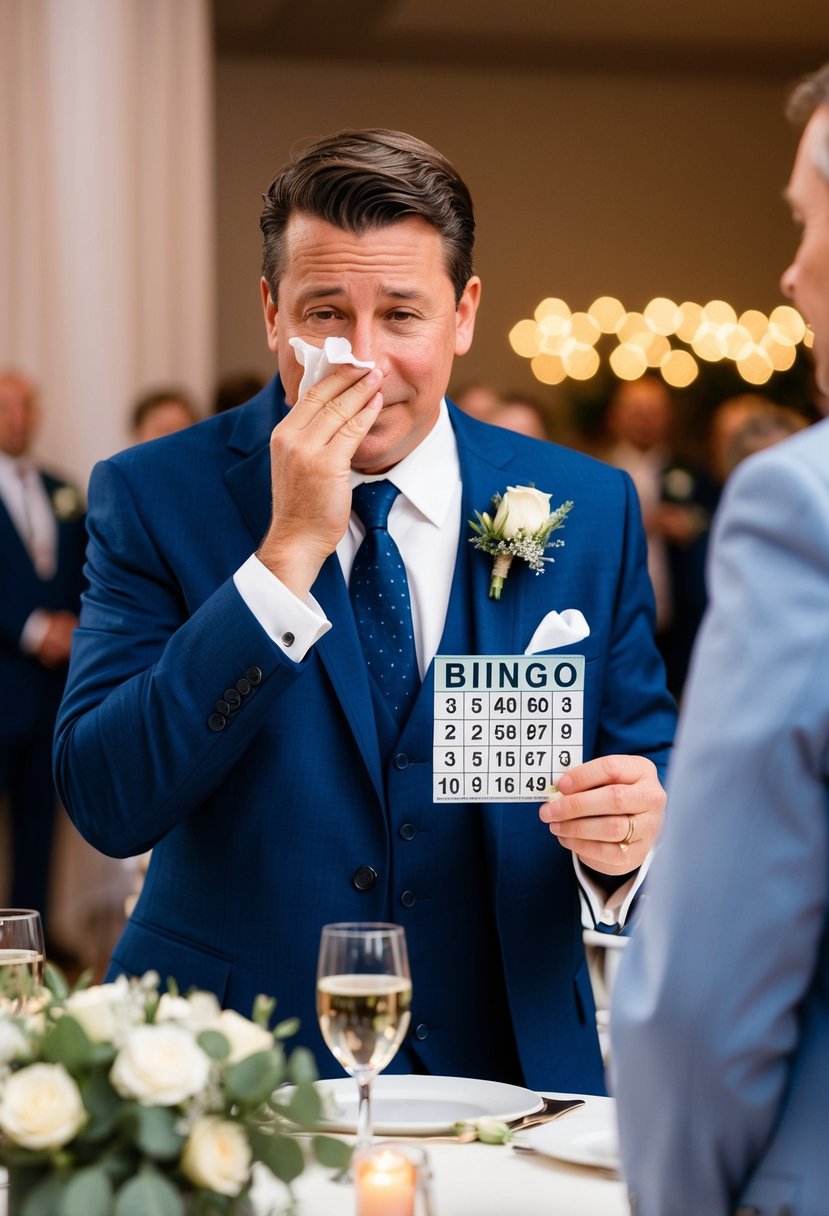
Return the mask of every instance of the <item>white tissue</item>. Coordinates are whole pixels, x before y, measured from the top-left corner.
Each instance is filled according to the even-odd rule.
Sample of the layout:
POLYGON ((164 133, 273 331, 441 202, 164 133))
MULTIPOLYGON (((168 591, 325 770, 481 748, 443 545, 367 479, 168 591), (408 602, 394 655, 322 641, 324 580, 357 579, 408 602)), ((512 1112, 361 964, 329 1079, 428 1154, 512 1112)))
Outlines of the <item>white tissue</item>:
POLYGON ((375 361, 362 361, 355 358, 349 339, 333 336, 325 339, 323 347, 319 348, 296 337, 289 339, 289 344, 294 350, 297 360, 305 368, 297 395, 297 401, 309 389, 330 373, 336 365, 349 364, 358 367, 370 369, 375 366, 375 361))

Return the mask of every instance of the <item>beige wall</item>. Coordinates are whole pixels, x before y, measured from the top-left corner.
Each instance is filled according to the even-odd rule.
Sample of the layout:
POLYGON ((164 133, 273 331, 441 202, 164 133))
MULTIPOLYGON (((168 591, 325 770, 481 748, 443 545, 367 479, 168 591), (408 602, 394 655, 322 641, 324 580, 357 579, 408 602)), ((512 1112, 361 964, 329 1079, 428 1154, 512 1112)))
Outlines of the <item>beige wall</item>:
POLYGON ((227 59, 218 66, 219 373, 247 366, 271 373, 258 304, 260 195, 295 141, 346 126, 392 126, 407 129, 439 147, 461 169, 475 197, 478 223, 477 267, 484 280, 484 299, 473 350, 456 367, 455 383, 484 377, 501 389, 537 387, 526 361, 511 353, 506 333, 545 296, 560 295, 575 308, 586 308, 599 293, 617 294, 629 308, 640 308, 656 294, 704 302, 717 295, 742 308, 770 309, 781 300, 777 279, 793 249, 794 233, 782 197, 796 137, 782 117, 784 85, 696 78, 479 73, 462 69, 452 74, 359 64, 352 69, 282 61, 227 59))

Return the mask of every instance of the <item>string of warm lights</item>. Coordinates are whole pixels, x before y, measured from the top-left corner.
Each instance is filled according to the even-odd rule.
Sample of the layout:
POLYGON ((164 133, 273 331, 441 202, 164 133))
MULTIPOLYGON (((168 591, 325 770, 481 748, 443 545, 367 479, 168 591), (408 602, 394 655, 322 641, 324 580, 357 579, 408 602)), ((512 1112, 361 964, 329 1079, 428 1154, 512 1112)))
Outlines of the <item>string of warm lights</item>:
POLYGON ((692 383, 700 372, 698 360, 713 362, 732 360, 743 380, 752 385, 765 384, 774 372, 787 370, 795 362, 797 344, 812 347, 813 334, 798 311, 786 304, 775 308, 769 315, 752 308, 739 315, 725 300, 711 300, 705 306, 689 301, 679 305, 663 296, 652 299, 642 312, 628 312, 618 298, 602 295, 585 312, 573 311, 559 298, 544 298, 535 310, 533 319, 522 319, 510 330, 509 343, 517 355, 531 360, 532 373, 540 382, 554 386, 568 378, 584 381, 596 376, 601 361, 596 346, 604 334, 618 339, 608 358, 616 377, 633 381, 650 370, 659 372, 668 384, 679 389, 692 383), (679 339, 683 347, 672 345, 671 338, 679 339))

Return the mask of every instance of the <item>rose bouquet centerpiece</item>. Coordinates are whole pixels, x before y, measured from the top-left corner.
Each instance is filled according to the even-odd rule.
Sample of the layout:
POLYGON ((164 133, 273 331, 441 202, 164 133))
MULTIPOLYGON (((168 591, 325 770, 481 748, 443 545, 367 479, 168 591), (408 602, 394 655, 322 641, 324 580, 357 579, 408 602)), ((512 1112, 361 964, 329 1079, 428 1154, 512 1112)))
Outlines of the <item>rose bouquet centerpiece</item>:
MULTIPOLYGON (((264 1216, 275 1216, 306 1163, 298 1131, 311 1131, 321 1115, 314 1060, 306 1049, 285 1050, 284 1041, 297 1030, 295 1019, 270 1028, 275 1001, 258 997, 251 1020, 219 1007, 214 995, 197 991, 181 997, 171 982, 162 995, 157 975, 70 990, 60 974, 49 968, 42 1000, 27 1002, 27 1010, 16 1014, 0 1009, 0 1162, 10 1173, 10 1216, 235 1216, 251 1211, 252 1189, 270 1198, 256 1209, 264 1216)), ((314 1134, 309 1145, 320 1163, 341 1169, 348 1163, 350 1148, 333 1138, 314 1134)))
POLYGON ((475 512, 477 522, 468 521, 475 535, 470 538, 475 547, 492 555, 494 559, 488 597, 498 600, 513 560, 517 557, 524 560, 536 574, 543 572, 545 562, 555 561, 552 557, 544 556, 545 549, 561 547, 565 542, 561 539, 551 539, 553 532, 561 528, 574 503, 570 499, 551 511, 550 495, 530 486, 509 486, 504 495, 496 494, 492 500, 494 517, 487 513, 475 512))

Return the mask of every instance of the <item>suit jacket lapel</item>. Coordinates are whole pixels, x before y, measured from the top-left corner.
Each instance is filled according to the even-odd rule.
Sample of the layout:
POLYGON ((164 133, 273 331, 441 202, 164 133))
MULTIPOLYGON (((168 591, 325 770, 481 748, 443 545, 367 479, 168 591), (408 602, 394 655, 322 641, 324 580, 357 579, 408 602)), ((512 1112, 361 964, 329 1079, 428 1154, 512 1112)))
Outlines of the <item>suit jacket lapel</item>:
MULTIPOLYGON (((325 562, 312 590, 333 628, 315 645, 315 652, 329 675, 381 803, 385 805, 384 785, 374 711, 362 648, 357 634, 346 586, 336 554, 332 554, 325 562)), ((269 439, 272 428, 286 413, 284 399, 275 380, 241 411, 228 446, 238 455, 225 471, 225 482, 256 544, 260 542, 269 525, 271 508, 269 439)))

